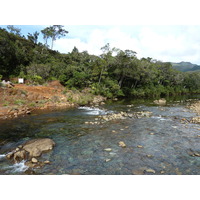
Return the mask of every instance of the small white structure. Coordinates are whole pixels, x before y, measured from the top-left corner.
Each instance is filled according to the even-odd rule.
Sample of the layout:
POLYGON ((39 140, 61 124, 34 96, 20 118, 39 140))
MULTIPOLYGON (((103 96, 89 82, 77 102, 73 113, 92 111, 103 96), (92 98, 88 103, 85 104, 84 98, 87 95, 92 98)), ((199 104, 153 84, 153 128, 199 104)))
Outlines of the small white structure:
POLYGON ((18 83, 24 84, 24 78, 18 78, 18 83))

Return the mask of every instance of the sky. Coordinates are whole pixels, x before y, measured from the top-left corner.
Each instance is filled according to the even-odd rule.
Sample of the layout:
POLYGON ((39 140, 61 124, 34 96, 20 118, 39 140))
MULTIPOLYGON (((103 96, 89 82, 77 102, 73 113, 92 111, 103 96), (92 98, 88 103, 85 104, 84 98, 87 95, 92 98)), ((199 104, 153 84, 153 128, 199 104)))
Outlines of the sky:
MULTIPOLYGON (((75 45, 79 50, 81 52, 86 50, 91 54, 99 55, 103 52, 100 50, 105 44, 109 43, 111 47, 115 47, 124 50, 128 49, 136 52, 138 58, 146 57, 150 57, 154 59, 166 62, 178 62, 185 61, 190 62, 194 64, 200 64, 200 25, 64 25, 64 29, 70 32, 63 38, 57 39, 54 43, 54 50, 57 50, 62 53, 66 53, 71 52, 75 45)), ((40 32, 44 28, 51 25, 14 25, 21 29, 21 34, 27 36, 28 33, 32 33, 36 31, 40 32)), ((41 33, 40 34, 40 42, 44 42, 41 33)), ((0 27, 6 28, 6 25, 0 27)), ((49 44, 50 46, 50 39, 49 44)))

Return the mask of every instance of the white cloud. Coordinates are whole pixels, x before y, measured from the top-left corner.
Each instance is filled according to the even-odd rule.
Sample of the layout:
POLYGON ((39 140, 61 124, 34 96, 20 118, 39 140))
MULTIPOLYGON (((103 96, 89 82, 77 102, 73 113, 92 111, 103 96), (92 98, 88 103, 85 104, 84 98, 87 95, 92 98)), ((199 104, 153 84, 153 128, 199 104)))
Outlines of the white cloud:
MULTIPOLYGON (((93 26, 93 28, 86 27, 87 31, 81 31, 79 36, 79 31, 80 27, 76 28, 77 33, 74 38, 63 38, 55 42, 54 49, 56 49, 63 53, 71 52, 71 51, 75 45, 80 51, 87 50, 90 54, 94 54, 98 55, 102 54, 100 48, 104 46, 106 43, 110 43, 111 47, 115 47, 124 50, 129 49, 137 52, 138 58, 145 57, 151 57, 158 60, 176 62, 187 61, 195 63, 200 65, 200 36, 199 34, 200 30, 200 26, 126 26, 128 27, 120 26, 106 26, 98 27, 93 26)), ((68 29, 70 35, 70 26, 68 29)), ((80 28, 84 29, 84 25, 80 28)), ((70 37, 74 37, 71 34, 70 37)))

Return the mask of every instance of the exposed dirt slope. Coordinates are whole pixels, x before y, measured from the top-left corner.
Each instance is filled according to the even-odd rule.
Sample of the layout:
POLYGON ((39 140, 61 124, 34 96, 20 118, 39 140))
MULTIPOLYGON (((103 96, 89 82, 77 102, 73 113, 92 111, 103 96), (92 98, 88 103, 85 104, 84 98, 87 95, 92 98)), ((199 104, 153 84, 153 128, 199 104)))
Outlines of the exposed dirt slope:
POLYGON ((43 109, 51 107, 69 107, 74 106, 74 104, 69 102, 67 97, 64 93, 65 88, 57 81, 53 81, 46 86, 33 86, 22 84, 16 84, 13 88, 1 87, 0 88, 0 117, 3 118, 12 117, 16 117, 19 115, 25 114, 29 114, 32 110, 37 109, 43 109))

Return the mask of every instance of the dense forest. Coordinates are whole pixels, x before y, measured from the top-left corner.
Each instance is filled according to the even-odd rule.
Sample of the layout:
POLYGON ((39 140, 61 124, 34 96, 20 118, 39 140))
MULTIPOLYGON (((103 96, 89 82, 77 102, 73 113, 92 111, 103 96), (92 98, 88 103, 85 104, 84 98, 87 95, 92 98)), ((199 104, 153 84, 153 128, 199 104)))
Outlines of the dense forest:
POLYGON ((29 33, 27 36, 22 36, 19 29, 13 26, 8 26, 7 30, 0 27, 0 78, 5 79, 16 77, 26 78, 29 84, 44 84, 48 81, 54 80, 58 80, 67 88, 74 90, 82 90, 89 87, 93 94, 99 94, 110 98, 123 96, 126 97, 134 96, 141 97, 151 97, 191 93, 200 93, 200 72, 183 72, 175 70, 170 62, 163 62, 150 58, 137 58, 137 52, 130 50, 121 50, 116 48, 112 48, 107 44, 101 48, 102 52, 101 56, 91 55, 86 51, 81 52, 75 47, 70 53, 62 54, 53 50, 53 43, 55 40, 65 36, 68 32, 59 25, 55 25, 46 28, 40 32, 29 33), (37 41, 39 34, 43 34, 44 44, 37 41), (47 41, 51 39, 51 48, 48 46, 47 41))

